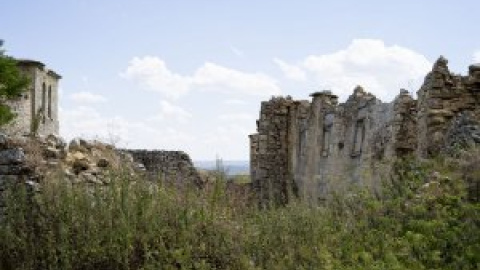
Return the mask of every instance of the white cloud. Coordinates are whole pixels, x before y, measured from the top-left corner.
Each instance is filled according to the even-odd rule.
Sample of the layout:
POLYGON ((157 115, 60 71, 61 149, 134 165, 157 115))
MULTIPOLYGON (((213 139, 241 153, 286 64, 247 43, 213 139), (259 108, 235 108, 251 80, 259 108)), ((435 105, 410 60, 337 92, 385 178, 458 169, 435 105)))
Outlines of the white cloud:
POLYGON ((186 145, 192 145, 195 138, 187 133, 173 126, 161 124, 155 126, 150 123, 139 121, 128 120, 120 116, 105 116, 95 109, 90 107, 80 106, 69 110, 61 109, 61 117, 60 121, 61 133, 63 137, 69 140, 75 137, 81 137, 89 139, 98 139, 110 143, 114 143, 120 147, 137 148, 158 149, 177 150, 175 149, 190 150, 186 145))
POLYGON ((104 96, 85 91, 80 92, 74 93, 70 95, 70 99, 78 103, 102 103, 107 101, 107 100, 104 96))
POLYGON ((129 128, 126 120, 120 117, 107 117, 103 116, 94 108, 84 106, 80 106, 72 109, 61 109, 60 114, 60 121, 61 133, 65 138, 70 139, 75 137, 96 138, 100 138, 109 142, 112 143, 119 138, 125 139, 128 138, 128 130, 129 128))
POLYGON ((218 117, 220 120, 225 121, 245 121, 243 120, 251 121, 249 120, 254 121, 255 119, 256 118, 252 115, 248 113, 233 113, 231 114, 223 114, 218 117))
POLYGON ((279 67, 287 78, 292 80, 301 81, 305 81, 306 79, 306 75, 304 71, 299 67, 294 65, 290 65, 283 61, 277 58, 273 58, 275 59, 273 60, 279 67))
POLYGON ((246 73, 224 67, 213 63, 207 62, 195 72, 193 79, 194 84, 214 90, 228 92, 239 93, 256 96, 262 96, 277 95, 282 93, 275 80, 268 76, 260 73, 246 73))
POLYGON ((473 57, 473 61, 476 63, 480 63, 480 50, 479 50, 475 52, 473 57))
POLYGON ((160 113, 157 117, 161 120, 170 119, 184 123, 186 123, 192 116, 192 114, 188 112, 180 106, 174 105, 166 101, 161 101, 160 106, 160 113))
POLYGON ((213 118, 210 126, 205 129, 192 129, 190 125, 178 126, 176 122, 154 122, 146 120, 130 119, 120 116, 110 116, 102 114, 100 110, 90 107, 79 106, 67 109, 61 108, 61 135, 68 140, 77 137, 96 139, 110 143, 114 143, 117 147, 135 149, 151 149, 182 150, 188 153, 195 159, 215 159, 215 154, 232 159, 245 159, 248 155, 248 136, 252 131, 255 122, 248 121, 223 123, 213 118))
POLYGON ((386 46, 383 41, 370 39, 358 39, 353 41, 347 48, 330 54, 320 55, 308 55, 297 67, 307 72, 308 78, 323 87, 331 90, 343 99, 352 93, 353 88, 357 85, 362 85, 368 91, 373 93, 383 100, 388 101, 394 98, 398 93, 400 88, 414 88, 408 90, 417 90, 428 71, 431 70, 432 63, 427 60, 426 57, 412 50, 396 45, 390 46, 386 46))
POLYGON ((200 67, 190 76, 185 76, 175 73, 168 69, 165 62, 160 58, 149 56, 141 58, 136 57, 131 60, 129 65, 126 70, 122 75, 126 78, 138 82, 150 89, 161 93, 168 98, 177 98, 192 90, 200 89, 208 91, 216 91, 258 96, 267 96, 280 94, 281 90, 274 79, 262 73, 247 73, 221 66, 214 63, 207 62, 200 67))
POLYGON ((159 58, 151 56, 146 56, 142 58, 135 57, 131 60, 127 69, 122 75, 129 79, 131 79, 141 83, 151 90, 159 92, 170 98, 177 98, 186 93, 189 89, 191 83, 191 79, 170 71, 163 60, 159 58))

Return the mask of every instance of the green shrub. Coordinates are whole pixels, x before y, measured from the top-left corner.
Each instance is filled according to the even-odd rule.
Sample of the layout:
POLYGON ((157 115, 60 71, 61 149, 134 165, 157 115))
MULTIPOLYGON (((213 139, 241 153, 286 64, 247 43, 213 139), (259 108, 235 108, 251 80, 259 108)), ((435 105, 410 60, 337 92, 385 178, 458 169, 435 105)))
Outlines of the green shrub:
POLYGON ((14 119, 16 115, 11 109, 4 101, 10 100, 14 100, 21 96, 22 92, 26 91, 26 87, 28 86, 28 79, 20 71, 17 66, 17 61, 11 57, 5 55, 3 48, 3 40, 0 40, 0 126, 4 125, 10 122, 14 119))

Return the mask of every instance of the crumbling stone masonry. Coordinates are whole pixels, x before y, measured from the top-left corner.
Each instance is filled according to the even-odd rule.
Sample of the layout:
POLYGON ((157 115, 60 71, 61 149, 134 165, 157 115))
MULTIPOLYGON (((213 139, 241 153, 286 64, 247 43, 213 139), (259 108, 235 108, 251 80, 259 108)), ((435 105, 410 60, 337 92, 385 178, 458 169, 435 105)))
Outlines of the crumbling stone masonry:
POLYGON ((5 127, 2 127, 2 131, 11 135, 29 135, 33 134, 42 136, 46 136, 52 134, 59 135, 58 106, 58 81, 62 77, 52 70, 46 68, 44 64, 38 61, 30 60, 17 60, 19 69, 28 77, 29 81, 28 89, 21 95, 15 99, 7 102, 17 116, 13 122, 5 127))
POLYGON ((257 134, 250 135, 251 163, 251 172, 253 187, 262 200, 271 199, 278 203, 285 203, 293 193, 315 200, 322 199, 333 190, 341 190, 350 187, 353 183, 374 187, 386 178, 393 160, 404 155, 413 154, 427 159, 454 144, 460 133, 462 142, 480 143, 480 65, 470 65, 468 77, 449 73, 446 58, 439 57, 418 93, 418 100, 413 99, 406 90, 401 90, 398 96, 390 103, 384 103, 358 85, 345 103, 338 104, 337 96, 328 91, 313 93, 311 102, 307 100, 296 101, 288 97, 273 97, 270 101, 262 102, 260 116, 257 122, 257 134))
POLYGON ((0 133, 0 221, 3 219, 6 203, 4 193, 9 186, 14 186, 18 184, 26 184, 31 191, 35 189, 37 177, 28 165, 24 149, 12 143, 11 139, 4 134, 0 133))
POLYGON ((76 184, 85 184, 97 186, 102 186, 110 184, 112 180, 111 171, 121 171, 126 173, 134 179, 138 176, 145 174, 153 180, 162 180, 172 183, 179 184, 192 183, 198 187, 202 186, 201 178, 187 154, 180 151, 119 150, 110 145, 95 141, 87 141, 76 137, 68 144, 58 137, 50 135, 45 138, 27 138, 10 136, 0 133, 0 221, 2 217, 5 205, 5 199, 4 192, 8 186, 26 185, 29 191, 41 191, 41 183, 55 179, 64 179, 65 183, 76 184))
POLYGON ((448 127, 451 121, 462 112, 471 112, 472 119, 479 120, 480 114, 480 64, 469 66, 469 76, 462 76, 450 73, 447 65, 448 61, 441 56, 434 65, 433 70, 426 77, 423 85, 418 92, 418 119, 419 141, 418 150, 420 155, 424 156, 434 154, 439 151, 444 142, 448 127))
POLYGON ((124 150, 132 155, 134 161, 143 164, 148 175, 156 180, 163 180, 175 183, 193 183, 197 185, 201 185, 201 179, 190 158, 185 152, 179 151, 142 150, 124 150))

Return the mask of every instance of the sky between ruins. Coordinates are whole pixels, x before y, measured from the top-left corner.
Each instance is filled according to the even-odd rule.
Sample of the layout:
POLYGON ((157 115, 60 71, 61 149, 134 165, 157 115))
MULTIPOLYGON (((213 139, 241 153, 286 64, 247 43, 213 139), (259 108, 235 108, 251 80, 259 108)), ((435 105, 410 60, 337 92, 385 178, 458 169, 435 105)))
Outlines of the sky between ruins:
POLYGON ((477 21, 480 1, 440 1, 436 0, 364 1, 199 0, 135 0, 45 0, 39 1, 17 0, 0 0, 0 34, 10 55, 21 58, 32 58, 43 62, 63 76, 60 86, 60 115, 61 135, 69 139, 75 136, 103 139, 129 148, 178 149, 186 151, 196 160, 214 159, 217 155, 228 160, 248 160, 248 134, 255 132, 255 123, 262 100, 267 100, 273 95, 289 95, 299 99, 308 99, 308 93, 329 88, 344 100, 358 83, 384 101, 390 101, 403 87, 414 93, 436 58, 443 53, 450 61, 450 69, 458 73, 465 73, 469 64, 480 59, 480 38, 477 21))

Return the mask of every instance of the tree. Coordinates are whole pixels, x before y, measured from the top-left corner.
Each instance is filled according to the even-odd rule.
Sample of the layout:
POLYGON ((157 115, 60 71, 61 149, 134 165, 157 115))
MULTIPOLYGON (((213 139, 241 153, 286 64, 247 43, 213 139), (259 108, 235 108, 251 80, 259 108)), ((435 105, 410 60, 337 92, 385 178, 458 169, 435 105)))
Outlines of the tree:
POLYGON ((6 55, 3 48, 3 40, 0 40, 0 126, 2 126, 14 119, 15 115, 10 108, 6 103, 7 100, 11 100, 16 98, 24 91, 25 91, 28 84, 28 79, 20 71, 17 66, 17 61, 13 58, 6 55))

